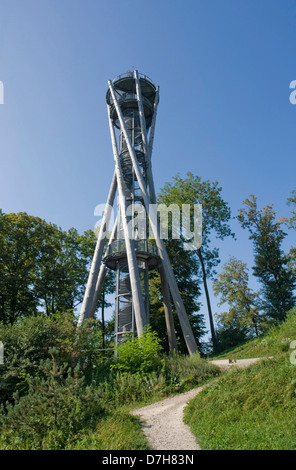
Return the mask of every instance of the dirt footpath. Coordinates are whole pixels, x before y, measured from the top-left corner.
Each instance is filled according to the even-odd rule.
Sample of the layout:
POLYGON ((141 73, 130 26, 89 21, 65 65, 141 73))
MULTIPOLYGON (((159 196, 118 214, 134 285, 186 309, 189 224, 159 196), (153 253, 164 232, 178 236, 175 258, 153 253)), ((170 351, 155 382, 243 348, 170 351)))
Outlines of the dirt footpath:
POLYGON ((195 438, 191 432, 189 427, 183 421, 183 411, 189 400, 196 396, 204 387, 199 387, 182 394, 175 396, 139 409, 134 410, 130 413, 134 415, 140 416, 144 432, 152 449, 157 450, 201 450, 196 442, 195 438))
MULTIPOLYGON (((198 387, 190 391, 138 409, 133 410, 131 413, 140 417, 141 419, 143 430, 148 440, 149 444, 153 450, 201 450, 189 428, 183 421, 183 411, 188 402, 198 394, 204 387, 198 387)), ((252 358, 254 359, 235 360, 237 361, 222 360, 210 361, 214 364, 223 369, 227 369, 231 367, 246 367, 264 358, 252 358)))
POLYGON ((215 365, 216 365, 222 369, 227 369, 234 366, 241 368, 247 367, 263 359, 268 359, 266 358, 262 358, 258 357, 260 358, 241 359, 235 360, 224 359, 220 360, 214 360, 209 362, 215 365))

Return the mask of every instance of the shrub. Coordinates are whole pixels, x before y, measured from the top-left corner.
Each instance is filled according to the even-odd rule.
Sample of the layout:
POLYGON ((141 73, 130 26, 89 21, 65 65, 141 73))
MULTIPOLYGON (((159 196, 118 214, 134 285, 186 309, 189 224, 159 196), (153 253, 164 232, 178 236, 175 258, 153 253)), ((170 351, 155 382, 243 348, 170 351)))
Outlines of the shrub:
POLYGON ((99 418, 104 412, 96 386, 90 385, 85 387, 84 378, 78 369, 73 370, 66 365, 58 366, 55 359, 58 351, 51 349, 52 360, 45 360, 41 366, 44 377, 27 377, 28 392, 25 396, 21 396, 17 393, 14 394, 15 405, 9 404, 5 413, 2 405, 0 418, 1 440, 1 449, 64 449, 71 441, 76 439, 76 435, 86 427, 90 428, 96 424, 99 418))
POLYGON ((40 365, 44 360, 50 359, 49 348, 54 347, 58 348, 59 352, 55 359, 58 365, 69 364, 73 369, 78 363, 85 373, 89 375, 98 360, 99 355, 97 351, 98 347, 99 337, 95 323, 84 329, 78 337, 76 333, 76 322, 74 317, 70 312, 47 317, 41 314, 23 319, 11 325, 0 324, 0 339, 4 345, 4 364, 0 366, 0 403, 4 404, 7 401, 12 401, 14 392, 18 390, 21 395, 28 392, 26 377, 31 376, 38 376, 43 374, 40 365))
POLYGON ((125 343, 120 344, 116 347, 117 359, 115 363, 110 367, 113 369, 133 374, 141 373, 142 374, 148 374, 159 371, 162 365, 161 358, 162 347, 161 347, 159 338, 155 332, 151 331, 151 327, 146 327, 144 330, 142 335, 138 337, 128 337, 125 343))

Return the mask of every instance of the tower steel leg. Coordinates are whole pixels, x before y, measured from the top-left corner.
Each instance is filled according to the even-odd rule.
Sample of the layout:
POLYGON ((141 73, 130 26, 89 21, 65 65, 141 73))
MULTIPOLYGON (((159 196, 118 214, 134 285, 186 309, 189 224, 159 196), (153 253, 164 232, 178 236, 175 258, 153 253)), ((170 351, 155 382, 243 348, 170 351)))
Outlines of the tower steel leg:
POLYGON ((149 194, 151 202, 156 205, 156 197, 153 178, 152 176, 151 159, 152 150, 154 137, 155 124, 156 120, 156 114, 158 102, 158 89, 156 92, 154 108, 154 112, 151 126, 149 143, 148 144, 147 136, 142 97, 138 75, 138 73, 135 69, 134 73, 136 88, 137 98, 139 109, 140 120, 144 151, 146 158, 147 166, 149 194))
POLYGON ((142 95, 141 93, 139 80, 137 71, 135 69, 134 74, 136 86, 136 91, 139 110, 139 114, 140 120, 141 129, 143 145, 144 153, 147 159, 147 136, 145 119, 142 99, 142 95))
MULTIPOLYGON (((97 305, 104 283, 107 270, 106 264, 102 263, 100 269, 98 277, 96 284, 92 306, 90 310, 90 317, 94 316, 97 305)), ((116 237, 117 227, 118 218, 116 218, 116 220, 106 249, 105 254, 106 255, 110 246, 116 237)))
POLYGON ((152 204, 156 204, 156 196, 153 177, 152 174, 152 166, 151 159, 154 139, 157 111, 159 99, 159 87, 157 87, 156 92, 154 106, 154 111, 152 119, 151 127, 150 132, 148 150, 147 160, 148 172, 148 179, 149 191, 150 199, 152 204))
POLYGON ((95 292, 96 284, 100 268, 100 266, 104 249, 106 235, 108 228, 110 219, 117 187, 116 171, 114 173, 107 200, 106 206, 103 217, 98 237, 92 262, 87 283, 83 301, 78 322, 78 326, 82 325, 83 321, 91 316, 91 309, 93 304, 93 300, 95 292))

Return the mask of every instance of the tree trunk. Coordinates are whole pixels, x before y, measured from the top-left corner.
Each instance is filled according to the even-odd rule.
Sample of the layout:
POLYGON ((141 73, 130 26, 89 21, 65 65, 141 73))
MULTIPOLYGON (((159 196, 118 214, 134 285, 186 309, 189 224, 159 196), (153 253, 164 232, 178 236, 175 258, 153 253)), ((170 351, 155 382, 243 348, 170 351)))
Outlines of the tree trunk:
POLYGON ((213 318, 210 300, 207 284, 207 281, 205 268, 201 251, 202 250, 198 249, 197 254, 200 260, 202 269, 203 277, 203 281, 206 298, 210 324, 211 336, 212 336, 213 350, 214 353, 217 352, 217 343, 214 326, 213 318))
POLYGON ((171 302, 169 289, 165 275, 164 269, 162 265, 159 268, 163 298, 163 302, 164 308, 168 339, 170 352, 172 358, 177 351, 177 341, 175 332, 173 316, 171 306, 171 302))
POLYGON ((105 321, 104 316, 105 298, 105 291, 103 288, 102 297, 102 348, 105 349, 105 321))

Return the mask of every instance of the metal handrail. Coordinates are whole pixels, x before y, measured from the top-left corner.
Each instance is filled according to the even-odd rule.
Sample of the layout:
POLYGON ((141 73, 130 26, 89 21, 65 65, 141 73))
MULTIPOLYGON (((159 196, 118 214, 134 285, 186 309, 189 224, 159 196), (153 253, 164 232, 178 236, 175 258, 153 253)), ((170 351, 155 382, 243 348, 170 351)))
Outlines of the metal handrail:
MULTIPOLYGON (((149 253, 155 255, 157 255, 157 250, 156 245, 154 241, 148 241, 144 239, 142 240, 136 240, 134 241, 135 245, 135 248, 136 252, 144 252, 149 253)), ((126 251, 125 240, 123 239, 121 240, 114 240, 108 247, 107 251, 106 256, 109 256, 116 253, 122 253, 126 251)))
MULTIPOLYGON (((124 73, 119 75, 115 78, 112 80, 112 84, 113 83, 118 80, 123 78, 134 77, 133 72, 134 71, 128 71, 124 73)), ((148 81, 153 85, 155 86, 154 82, 148 76, 141 73, 138 73, 138 77, 141 78, 142 78, 148 81)))
MULTIPOLYGON (((137 95, 133 93, 123 93, 119 98, 119 103, 121 103, 124 101, 132 100, 136 100, 137 102, 137 95)), ((144 95, 142 98, 143 103, 147 104, 150 108, 153 104, 154 103, 148 100, 144 95)))

